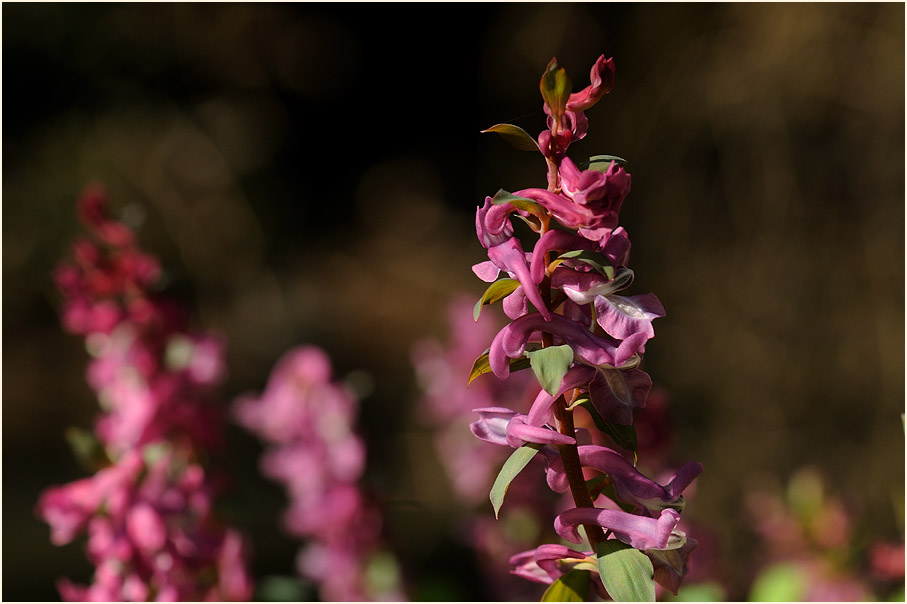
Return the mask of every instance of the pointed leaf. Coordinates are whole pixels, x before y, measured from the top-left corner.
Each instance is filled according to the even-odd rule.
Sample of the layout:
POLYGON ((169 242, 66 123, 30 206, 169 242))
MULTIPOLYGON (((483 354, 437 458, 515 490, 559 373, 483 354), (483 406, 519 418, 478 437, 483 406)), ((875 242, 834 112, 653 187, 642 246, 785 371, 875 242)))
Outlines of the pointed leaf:
POLYGON ((638 448, 636 431, 633 425, 620 425, 604 420, 595 408, 590 399, 584 399, 577 404, 582 407, 589 413, 598 429, 611 437, 619 447, 634 452, 634 458, 638 448))
POLYGON ((589 571, 574 569, 559 577, 555 582, 550 585, 541 598, 541 602, 582 602, 586 600, 591 582, 591 575, 589 571))
POLYGON ((504 464, 496 478, 489 494, 490 499, 493 506, 496 518, 503 502, 504 497, 513 479, 526 467, 533 457, 542 446, 541 444, 533 443, 529 443, 517 448, 504 464))
POLYGON ((655 595, 654 569, 650 559, 642 552, 615 539, 611 539, 600 543, 596 549, 599 572, 606 591, 614 601, 655 602, 655 595))
POLYGON ((474 308, 474 320, 478 321, 481 311, 483 305, 490 304, 498 301, 510 294, 520 286, 519 281, 507 278, 494 282, 488 287, 483 295, 476 304, 474 308))
MULTIPOLYGON (((488 350, 479 357, 475 361, 469 377, 467 387, 478 377, 491 372, 488 350)), ((510 369, 511 373, 525 369, 530 367, 530 359, 526 356, 515 359, 510 359, 510 369)))
POLYGON ((629 163, 625 159, 612 155, 597 155, 591 157, 587 162, 583 162, 580 166, 581 170, 591 169, 603 172, 607 172, 611 165, 612 161, 622 165, 626 165, 629 163))
POLYGON ((99 439, 91 431, 76 427, 68 427, 65 432, 65 437, 72 450, 80 464, 86 469, 95 472, 103 468, 108 466, 112 463, 99 439))
POLYGON ((589 250, 575 250, 560 254, 557 259, 552 262, 549 268, 549 272, 559 264, 565 260, 571 259, 583 262, 591 266, 597 271, 612 280, 615 278, 615 271, 611 264, 609 259, 601 253, 589 250))
POLYGON ((564 377, 573 361, 574 353, 569 344, 559 346, 551 346, 527 353, 533 370, 539 382, 546 391, 553 396, 557 394, 564 377))
POLYGON ((564 113, 571 91, 572 83, 564 68, 560 67, 554 58, 549 63, 540 81, 540 90, 543 98, 555 120, 559 122, 561 117, 564 113))
POLYGON ((497 124, 487 129, 482 131, 482 133, 495 132, 502 136, 502 138, 514 147, 521 150, 538 151, 539 149, 537 141, 530 136, 526 131, 519 127, 511 124, 497 124))

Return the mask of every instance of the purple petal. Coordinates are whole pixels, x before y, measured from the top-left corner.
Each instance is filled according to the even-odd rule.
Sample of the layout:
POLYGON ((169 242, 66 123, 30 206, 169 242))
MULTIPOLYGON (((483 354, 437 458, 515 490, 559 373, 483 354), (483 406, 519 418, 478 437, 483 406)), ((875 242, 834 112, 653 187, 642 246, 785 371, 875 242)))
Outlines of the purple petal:
POLYGON ((507 408, 492 407, 488 408, 475 409, 474 412, 479 413, 480 419, 470 424, 470 429, 475 436, 480 439, 494 444, 503 445, 509 445, 507 438, 507 427, 510 421, 517 413, 507 408))
POLYGON ((652 293, 626 297, 616 295, 600 296, 594 299, 594 303, 599 325, 610 335, 619 339, 624 339, 636 333, 644 333, 649 338, 654 337, 654 329, 651 324, 653 319, 665 316, 665 311, 657 297, 652 293))
POLYGON ((576 359, 590 366, 619 366, 641 350, 644 345, 646 338, 644 334, 636 334, 618 344, 609 338, 593 334, 578 323, 560 315, 554 314, 547 321, 538 313, 532 313, 517 319, 502 329, 495 337, 491 344, 489 355, 489 364, 495 375, 502 379, 506 378, 510 371, 508 358, 514 359, 522 356, 529 339, 534 332, 543 331, 557 336, 573 349, 576 359))
POLYGON ((514 416, 508 424, 506 430, 507 442, 511 447, 516 448, 522 446, 526 443, 574 445, 576 441, 573 437, 561 434, 554 430, 546 427, 527 425, 525 416, 514 416))
POLYGON ((581 543, 582 539, 576 528, 582 524, 593 524, 612 531, 619 540, 639 550, 654 549, 663 549, 667 546, 670 535, 679 521, 680 516, 674 509, 665 509, 657 519, 627 513, 622 511, 597 508, 573 508, 562 513, 555 518, 554 527, 557 533, 566 540, 576 543, 581 543))

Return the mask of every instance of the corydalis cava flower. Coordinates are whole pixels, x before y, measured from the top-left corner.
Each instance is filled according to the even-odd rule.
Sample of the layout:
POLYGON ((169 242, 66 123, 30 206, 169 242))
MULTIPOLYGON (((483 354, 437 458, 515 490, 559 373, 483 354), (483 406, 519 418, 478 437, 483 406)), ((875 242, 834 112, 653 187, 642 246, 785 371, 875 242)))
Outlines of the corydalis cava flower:
POLYGON ((51 526, 51 541, 62 546, 87 532, 87 555, 96 568, 92 585, 80 587, 63 578, 58 585, 64 600, 248 600, 253 587, 245 565, 245 542, 238 532, 215 521, 215 490, 208 472, 197 460, 221 444, 221 422, 211 393, 223 374, 223 344, 212 335, 189 331, 182 307, 159 299, 152 292, 160 272, 157 261, 139 248, 132 231, 106 214, 106 196, 101 189, 89 188, 78 203, 79 215, 92 236, 74 244, 74 259, 61 265, 54 277, 63 296, 63 327, 83 337, 94 358, 88 369, 88 381, 98 395, 103 411, 96 422, 94 434, 72 431, 88 463, 98 471, 92 476, 43 491, 36 511, 51 526))
POLYGON ((576 506, 557 515, 553 527, 563 539, 580 545, 585 540, 578 529, 584 526, 590 552, 548 545, 513 556, 514 573, 542 583, 562 583, 565 572, 590 584, 584 573, 596 576, 591 584, 614 599, 655 599, 654 579, 675 593, 695 542, 677 529, 683 504, 682 491, 703 470, 697 462, 686 464, 664 486, 651 480, 635 469, 636 441, 632 425, 634 409, 644 407, 652 381, 640 366, 647 342, 654 336, 653 320, 666 314, 654 294, 623 296, 635 276, 627 266, 631 242, 625 229, 619 226, 619 213, 632 184, 624 160, 613 156, 594 156, 578 164, 566 155, 571 143, 584 137, 589 123, 584 113, 614 87, 614 62, 601 56, 592 67, 589 86, 575 94, 565 71, 552 59, 540 81, 548 128, 535 139, 516 126, 500 124, 487 130, 500 133, 523 149, 538 149, 547 164, 548 188, 527 188, 487 198, 476 214, 476 233, 489 258, 473 267, 475 274, 491 284, 477 307, 502 299, 505 312, 511 320, 492 340, 488 352, 476 361, 469 381, 488 371, 505 380, 514 371, 531 367, 543 388, 525 414, 497 405, 476 410, 480 418, 471 425, 473 433, 482 440, 516 449, 503 468, 490 495, 497 514, 510 480, 537 451, 546 460, 548 485, 558 492, 570 491, 576 506), (615 449, 592 443, 589 433, 574 428, 573 411, 581 406, 593 416, 596 426, 613 438, 617 447, 634 452, 634 462, 615 449), (539 236, 531 251, 525 251, 510 221, 519 217, 539 236))
POLYGON ((403 600, 403 594, 396 576, 396 561, 381 548, 381 514, 357 484, 365 469, 365 445, 355 430, 358 402, 352 391, 332 379, 330 360, 323 351, 313 346, 303 346, 287 352, 277 363, 262 394, 242 396, 234 404, 234 414, 238 422, 268 445, 260 463, 263 474, 285 486, 289 499, 289 506, 284 515, 283 526, 290 535, 308 540, 297 559, 297 568, 302 577, 317 584, 323 601, 403 600), (377 561, 390 568, 392 577, 381 584, 372 581, 367 566, 377 561))

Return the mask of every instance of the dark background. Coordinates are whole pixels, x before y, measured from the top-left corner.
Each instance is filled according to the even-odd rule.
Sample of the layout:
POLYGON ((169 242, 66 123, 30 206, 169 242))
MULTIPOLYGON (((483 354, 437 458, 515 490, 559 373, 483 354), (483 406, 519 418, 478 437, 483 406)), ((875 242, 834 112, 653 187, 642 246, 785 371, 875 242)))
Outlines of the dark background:
MULTIPOLYGON (((192 302, 197 324, 228 336, 230 376, 222 391, 224 400, 261 387, 273 362, 291 345, 314 342, 332 354, 339 376, 354 371, 373 391, 363 402, 362 425, 370 450, 369 482, 387 509, 387 527, 418 598, 483 600, 489 593, 479 580, 469 580, 475 563, 450 537, 449 524, 457 508, 432 452, 431 434, 411 418, 416 391, 408 358, 414 340, 444 334, 445 303, 452 292, 483 292, 469 267, 484 256, 473 231, 475 206, 496 190, 544 185, 544 162, 478 131, 498 122, 514 122, 536 135, 544 126, 537 79, 554 55, 580 90, 597 55, 615 57, 617 88, 590 112, 590 136, 570 149, 575 159, 606 152, 629 159, 634 185, 621 217, 633 240, 634 293, 654 291, 668 309, 646 354, 647 371, 670 393, 679 460, 701 460, 706 469, 685 515, 712 528, 721 549, 720 577, 738 598, 750 575, 751 542, 742 495, 754 483, 782 483, 796 467, 816 465, 858 515, 861 535, 895 540, 903 529, 904 445, 900 414, 904 408, 904 6, 900 4, 407 4, 197 4, 3 4, 3 597, 8 600, 53 600, 59 575, 86 582, 91 572, 79 545, 56 548, 32 510, 41 489, 83 476, 62 436, 67 425, 89 426, 97 405, 82 375, 88 358, 79 340, 60 331, 50 273, 79 231, 72 204, 86 182, 103 181, 123 215, 143 218, 139 235, 146 249, 161 256, 172 292, 192 302)), ((228 458, 237 489, 228 504, 238 524, 253 535, 256 574, 290 574, 296 543, 281 536, 274 523, 283 495, 255 473, 258 445, 234 428, 228 458)))

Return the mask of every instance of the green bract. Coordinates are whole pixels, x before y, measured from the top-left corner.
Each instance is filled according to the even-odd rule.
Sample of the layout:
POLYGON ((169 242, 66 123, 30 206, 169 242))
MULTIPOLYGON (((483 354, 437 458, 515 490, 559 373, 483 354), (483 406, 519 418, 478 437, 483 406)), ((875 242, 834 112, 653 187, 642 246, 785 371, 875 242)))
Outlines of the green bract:
POLYGON ((515 450, 502 467, 493 485, 489 494, 490 499, 493 506, 496 518, 503 502, 504 497, 512 481, 526 466, 542 445, 529 443, 515 450))
POLYGON ((652 563, 646 555, 630 546, 615 539, 610 539, 599 544, 596 551, 599 571, 604 586, 608 594, 616 601, 655 602, 654 570, 652 563))

